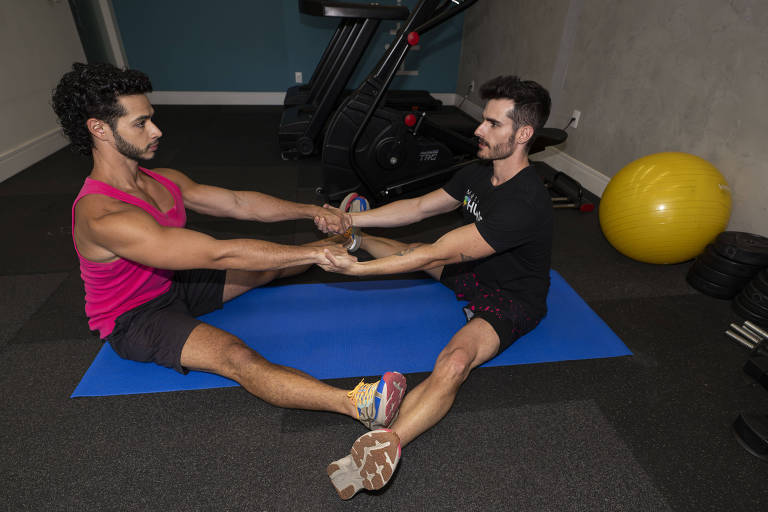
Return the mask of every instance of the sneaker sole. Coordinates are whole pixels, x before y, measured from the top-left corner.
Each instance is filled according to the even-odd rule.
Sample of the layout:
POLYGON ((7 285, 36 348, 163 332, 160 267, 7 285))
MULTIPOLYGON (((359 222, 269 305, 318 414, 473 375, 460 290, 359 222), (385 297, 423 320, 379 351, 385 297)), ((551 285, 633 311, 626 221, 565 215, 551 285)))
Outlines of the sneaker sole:
POLYGON ((350 208, 352 202, 360 196, 356 193, 353 192, 344 197, 339 206, 340 211, 348 212, 350 208))
POLYGON ((381 379, 385 386, 384 393, 381 395, 387 397, 385 404, 383 427, 389 427, 396 418, 399 411, 399 407, 407 388, 406 380, 404 376, 398 372, 388 372, 383 375, 381 379))
POLYGON ((385 486, 393 475, 399 462, 401 454, 399 436, 390 430, 376 430, 367 433, 358 438, 353 445, 349 455, 328 465, 327 473, 341 499, 348 500, 362 489, 377 490, 385 486))

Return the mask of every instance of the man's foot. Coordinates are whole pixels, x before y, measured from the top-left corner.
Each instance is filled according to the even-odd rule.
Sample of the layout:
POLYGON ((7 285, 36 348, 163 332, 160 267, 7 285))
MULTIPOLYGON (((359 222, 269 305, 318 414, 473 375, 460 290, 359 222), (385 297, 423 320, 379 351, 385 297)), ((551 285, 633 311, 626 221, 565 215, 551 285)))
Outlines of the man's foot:
POLYGON ((357 251, 361 247, 362 241, 362 233, 359 228, 355 227, 351 227, 343 234, 346 238, 346 242, 344 246, 350 253, 357 251))
POLYGON ((358 212, 365 211, 369 209, 369 202, 365 197, 353 192, 344 197, 340 204, 339 209, 345 212, 358 212))
POLYGON ((353 445, 349 455, 328 465, 327 472, 341 499, 347 500, 364 488, 368 490, 376 490, 385 486, 393 475, 398 464, 401 454, 399 438, 396 433, 387 429, 369 431, 357 439, 353 445))
POLYGON ((358 413, 358 419, 370 429, 387 428, 397 417, 400 403, 406 390, 406 378, 398 372, 386 372, 379 381, 367 384, 362 380, 348 395, 355 405, 358 413))
MULTIPOLYGON (((340 210, 347 212, 356 212, 367 211, 369 208, 368 200, 363 196, 359 195, 356 193, 350 193, 344 198, 340 204, 340 210)), ((349 253, 354 252, 360 248, 362 241, 362 233, 358 227, 350 227, 345 234, 345 235, 349 237, 350 242, 346 247, 349 253)))

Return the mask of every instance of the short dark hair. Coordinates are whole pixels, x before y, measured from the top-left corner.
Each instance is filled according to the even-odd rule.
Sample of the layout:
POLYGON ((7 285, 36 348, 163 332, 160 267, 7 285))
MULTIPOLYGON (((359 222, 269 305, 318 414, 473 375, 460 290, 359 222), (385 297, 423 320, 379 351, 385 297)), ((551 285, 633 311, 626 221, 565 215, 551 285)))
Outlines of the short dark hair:
POLYGON ((74 150, 84 155, 90 155, 93 144, 92 138, 86 126, 87 119, 94 118, 104 121, 114 129, 118 118, 126 113, 118 101, 119 97, 125 95, 144 94, 152 91, 151 82, 145 74, 136 70, 118 68, 110 64, 99 63, 95 64, 73 63, 73 69, 63 76, 53 92, 52 105, 66 136, 70 139, 74 150))
MULTIPOLYGON (((483 84, 480 89, 480 93, 483 100, 498 99, 508 99, 514 101, 515 107, 507 113, 508 117, 513 120, 515 131, 522 126, 529 125, 536 129, 543 127, 549 116, 551 108, 551 100, 548 91, 538 83, 533 81, 522 80, 516 76, 498 76, 483 84)), ((533 136, 528 144, 533 141, 533 136)))

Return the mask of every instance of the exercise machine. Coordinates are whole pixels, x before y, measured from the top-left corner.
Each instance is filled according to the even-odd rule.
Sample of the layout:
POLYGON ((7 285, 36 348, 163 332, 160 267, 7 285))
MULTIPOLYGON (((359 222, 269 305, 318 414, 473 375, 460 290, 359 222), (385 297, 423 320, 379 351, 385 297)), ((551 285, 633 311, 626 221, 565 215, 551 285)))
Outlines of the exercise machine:
MULTIPOLYGON (((425 33, 473 5, 478 0, 421 0, 414 8, 380 61, 360 86, 344 101, 328 123, 322 151, 323 184, 317 191, 325 200, 336 201, 351 192, 363 192, 374 204, 382 203, 442 184, 458 169, 475 161, 477 146, 473 133, 478 123, 465 115, 447 117, 438 112, 412 111, 407 112, 383 106, 383 99, 392 80, 407 54, 410 47, 416 44, 425 33)), ((539 151, 548 146, 563 142, 567 136, 566 131, 550 128, 537 130, 531 152, 539 151)))
POLYGON ((329 115, 337 105, 339 98, 382 20, 402 20, 408 18, 409 10, 402 6, 383 6, 375 4, 360 4, 319 0, 299 0, 299 11, 309 15, 341 18, 338 25, 307 85, 288 88, 284 102, 285 108, 282 115, 278 135, 281 150, 285 156, 307 156, 317 151, 316 146, 329 115))
POLYGON ((374 203, 380 202, 413 184, 414 179, 420 182, 437 171, 463 162, 454 158, 454 154, 463 155, 473 154, 477 147, 471 139, 471 132, 476 124, 470 120, 463 127, 445 128, 446 122, 438 124, 424 111, 405 111, 383 106, 383 99, 394 77, 412 46, 417 44, 423 34, 473 5, 478 0, 421 0, 413 9, 379 62, 363 82, 342 104, 329 121, 323 145, 322 157, 324 180, 322 188, 318 192, 333 201, 359 189, 374 203))
MULTIPOLYGON (((345 88, 376 32, 382 20, 399 21, 407 19, 410 13, 406 6, 390 6, 321 0, 299 0, 299 12, 314 16, 340 18, 339 22, 308 83, 291 87, 286 92, 283 112, 278 132, 280 147, 284 157, 306 157, 319 152, 324 127, 333 110, 338 107, 341 97, 347 92, 345 88)), ((423 110, 436 110, 443 104, 425 91, 388 91, 384 101, 390 107, 404 110, 416 108, 423 110)))

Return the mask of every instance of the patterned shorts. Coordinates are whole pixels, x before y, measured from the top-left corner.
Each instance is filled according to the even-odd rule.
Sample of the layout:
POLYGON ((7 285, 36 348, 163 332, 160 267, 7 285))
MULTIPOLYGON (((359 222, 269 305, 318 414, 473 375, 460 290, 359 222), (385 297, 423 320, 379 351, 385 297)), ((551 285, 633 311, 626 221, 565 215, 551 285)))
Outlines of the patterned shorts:
POLYGON ((457 264, 444 266, 440 281, 454 292, 458 300, 469 301, 464 310, 468 321, 475 316, 485 320, 493 327, 500 339, 499 354, 520 337, 535 328, 541 320, 541 316, 532 314, 524 305, 514 299, 504 295, 501 290, 488 288, 482 285, 477 278, 476 274, 465 265, 457 264))

